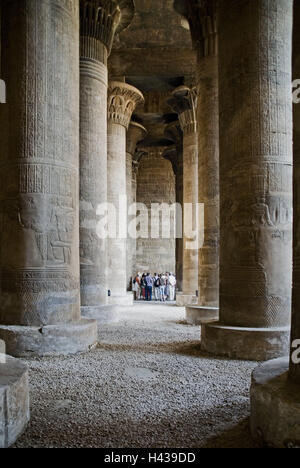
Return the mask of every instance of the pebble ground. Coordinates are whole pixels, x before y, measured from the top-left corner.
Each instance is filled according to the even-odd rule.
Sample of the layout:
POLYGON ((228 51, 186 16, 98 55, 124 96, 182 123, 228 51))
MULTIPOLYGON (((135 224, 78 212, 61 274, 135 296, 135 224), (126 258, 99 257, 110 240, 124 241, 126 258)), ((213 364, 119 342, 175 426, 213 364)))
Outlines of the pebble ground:
POLYGON ((13 447, 20 448, 86 448, 90 447, 119 448, 254 448, 249 431, 249 389, 252 370, 257 366, 254 362, 232 361, 209 356, 200 350, 200 328, 186 325, 184 319, 184 309, 169 305, 138 303, 124 315, 119 323, 102 326, 99 332, 99 346, 89 353, 73 356, 25 360, 30 369, 31 399, 31 421, 26 431, 13 447))

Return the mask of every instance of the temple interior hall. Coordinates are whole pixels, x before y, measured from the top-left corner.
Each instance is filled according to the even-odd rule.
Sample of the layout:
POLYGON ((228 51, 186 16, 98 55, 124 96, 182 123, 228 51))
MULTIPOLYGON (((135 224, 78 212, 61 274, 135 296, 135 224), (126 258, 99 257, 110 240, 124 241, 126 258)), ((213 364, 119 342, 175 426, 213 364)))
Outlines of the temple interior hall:
POLYGON ((0 448, 200 449, 205 448, 300 448, 300 0, 0 0, 0 448))

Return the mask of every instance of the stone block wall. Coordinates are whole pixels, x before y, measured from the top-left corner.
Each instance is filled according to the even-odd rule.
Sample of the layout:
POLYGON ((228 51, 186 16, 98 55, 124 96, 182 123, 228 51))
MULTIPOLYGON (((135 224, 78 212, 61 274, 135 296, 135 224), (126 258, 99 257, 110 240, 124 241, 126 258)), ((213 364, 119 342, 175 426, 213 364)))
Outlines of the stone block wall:
MULTIPOLYGON (((170 239, 162 239, 162 231, 164 226, 168 223, 167 218, 160 215, 159 220, 156 216, 153 225, 161 224, 159 229, 160 235, 159 239, 151 238, 151 204, 167 204, 172 205, 176 203, 175 182, 175 177, 171 163, 162 157, 163 148, 148 148, 148 153, 141 161, 139 168, 137 180, 137 203, 142 203, 146 205, 148 209, 150 235, 146 238, 145 226, 140 233, 141 237, 137 239, 137 245, 136 268, 137 272, 148 271, 152 273, 169 271, 175 273, 176 265, 175 249, 176 243, 174 236, 170 239)), ((171 232, 174 233, 174 222, 175 216, 171 215, 171 232)))

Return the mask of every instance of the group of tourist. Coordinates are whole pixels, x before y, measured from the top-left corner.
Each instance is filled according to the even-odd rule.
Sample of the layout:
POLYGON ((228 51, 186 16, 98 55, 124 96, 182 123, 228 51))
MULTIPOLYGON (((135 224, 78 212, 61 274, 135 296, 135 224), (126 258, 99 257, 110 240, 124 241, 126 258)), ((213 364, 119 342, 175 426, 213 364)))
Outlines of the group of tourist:
POLYGON ((134 295, 136 300, 152 301, 153 297, 153 292, 155 301, 165 302, 168 301, 175 301, 176 287, 177 282, 175 276, 171 273, 159 274, 155 273, 153 276, 149 273, 145 274, 146 273, 141 274, 139 273, 133 280, 133 289, 134 295))

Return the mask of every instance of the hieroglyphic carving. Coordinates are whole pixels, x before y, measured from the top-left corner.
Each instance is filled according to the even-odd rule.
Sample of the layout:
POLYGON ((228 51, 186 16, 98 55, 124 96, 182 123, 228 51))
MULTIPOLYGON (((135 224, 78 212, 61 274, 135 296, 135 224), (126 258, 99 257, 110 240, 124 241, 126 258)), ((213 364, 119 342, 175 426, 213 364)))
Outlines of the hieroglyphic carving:
POLYGON ((290 2, 278 1, 275 9, 267 2, 239 2, 219 0, 220 35, 220 61, 225 71, 219 75, 220 83, 220 134, 221 236, 220 297, 220 311, 222 323, 232 326, 269 328, 288 326, 290 321, 290 290, 291 286, 292 218, 292 118, 289 81, 290 69, 285 58, 291 52, 290 29, 291 25, 290 2), (228 7, 230 11, 231 27, 228 27, 228 7), (263 61, 267 49, 270 61, 263 61), (259 33, 262 27, 266 31, 262 37, 259 33), (244 58, 238 54, 239 50, 244 50, 244 58), (275 60, 277 65, 275 71, 272 64, 275 60), (280 19, 284 18, 285 28, 280 19), (269 38, 276 37, 275 43, 269 38))
MULTIPOLYGON (((135 155, 138 143, 142 141, 147 135, 147 131, 141 124, 132 121, 127 132, 126 143, 126 166, 127 204, 128 212, 136 201, 136 192, 137 188, 136 183, 136 175, 137 168, 134 163, 134 155, 135 155)), ((136 236, 130 236, 127 240, 127 285, 130 291, 131 289, 131 281, 135 274, 136 242, 136 236)), ((131 214, 128 221, 132 221, 133 217, 131 214)))
MULTIPOLYGON (((292 321, 291 344, 291 357, 295 350, 293 346, 293 342, 300 339, 300 109, 299 104, 294 104, 293 109, 293 167, 293 222, 293 273, 292 296, 292 321)), ((293 80, 299 79, 300 73, 300 37, 298 25, 300 20, 300 6, 299 2, 294 2, 293 17, 294 24, 293 33, 293 53, 292 57, 293 71, 293 80)), ((295 383, 300 384, 300 365, 296 363, 291 358, 290 363, 290 377, 295 383)))
MULTIPOLYGON (((138 124, 133 124, 131 131, 134 141, 132 142, 128 141, 129 158, 126 158, 126 128, 128 131, 132 114, 138 104, 142 104, 144 100, 142 93, 137 89, 125 83, 119 82, 110 82, 108 93, 108 201, 114 204, 119 212, 119 224, 125 231, 128 219, 126 207, 119 207, 120 197, 126 196, 127 187, 126 180, 126 165, 131 179, 131 169, 130 164, 126 164, 126 159, 131 162, 134 150, 135 142, 145 134, 145 129, 138 124)), ((110 238, 108 244, 108 249, 110 253, 108 277, 109 287, 112 292, 112 297, 117 296, 126 296, 127 286, 126 276, 131 272, 127 272, 126 261, 126 251, 128 244, 126 237, 126 233, 122 236, 119 231, 119 235, 117 239, 110 238)), ((127 183, 131 185, 131 180, 127 183)))
MULTIPOLYGON (((183 208, 183 134, 180 123, 178 120, 167 125, 165 129, 165 136, 175 143, 173 145, 166 149, 162 156, 171 161, 175 177, 176 198, 176 202, 183 208)), ((177 286, 179 291, 182 291, 183 277, 183 239, 181 233, 183 230, 182 220, 177 217, 176 224, 178 233, 178 237, 176 240, 176 270, 177 286)))
MULTIPOLYGON (((299 312, 300 296, 300 150, 300 142, 299 109, 296 104, 294 107, 294 228, 293 261, 293 286, 292 309, 292 342, 299 339, 300 333, 300 316, 299 312)), ((300 42, 298 33, 295 28, 295 41, 294 64, 297 63, 294 70, 295 77, 299 70, 300 42)), ((291 359, 290 368, 290 376, 293 381, 300 384, 300 373, 299 364, 295 364, 291 359)), ((300 12, 299 5, 295 3, 295 9, 298 20, 300 17, 300 12)), ((295 349, 291 348, 291 353, 293 353, 295 349)))
MULTIPOLYGON (((26 194, 35 194, 55 195, 66 198, 70 198, 69 204, 76 194, 73 185, 73 179, 76 175, 76 171, 72 168, 60 165, 32 163, 20 164, 10 165, 9 171, 5 173, 1 171, 0 175, 0 182, 2 187, 6 187, 5 196, 10 196, 15 193, 26 194)), ((0 196, 3 200, 3 192, 0 196)))
POLYGON ((106 272, 107 255, 105 239, 100 239, 97 233, 97 225, 99 218, 96 211, 100 205, 107 202, 107 77, 108 73, 106 65, 98 61, 87 60, 86 57, 81 56, 80 65, 80 196, 80 233, 81 303, 82 307, 104 305, 107 299, 106 272))
MULTIPOLYGON (((175 239, 163 239, 161 233, 164 225, 170 221, 167 219, 151 219, 151 202, 161 204, 161 203, 174 204, 176 200, 175 187, 175 177, 172 168, 171 163, 163 158, 163 153, 166 147, 145 147, 147 153, 141 158, 137 184, 137 202, 145 204, 148 209, 148 213, 141 211, 140 216, 149 216, 149 227, 152 222, 161 224, 160 239, 152 238, 148 230, 148 222, 144 227, 138 226, 139 234, 137 241, 137 271, 164 272, 166 271, 175 272, 175 239)), ((173 222, 173 214, 171 214, 171 225, 173 222)))
POLYGON ((169 106, 177 113, 183 134, 183 201, 184 205, 183 216, 184 220, 183 224, 184 228, 183 251, 183 294, 189 296, 195 296, 198 289, 198 248, 190 249, 188 242, 195 240, 198 233, 197 231, 199 227, 196 220, 196 208, 198 205, 198 156, 197 113, 197 89, 185 86, 181 86, 173 91, 173 98, 168 101, 169 106), (187 218, 191 212, 193 219, 187 222, 187 218), (193 213, 189 210, 191 205, 193 208, 193 213), (187 225, 190 224, 189 229, 187 233, 187 225))
POLYGON ((193 44, 198 54, 197 75, 198 101, 197 105, 198 137, 198 149, 199 159, 198 163, 199 181, 199 202, 204 204, 204 245, 199 251, 199 305, 217 307, 219 303, 219 117, 218 94, 218 39, 217 0, 174 0, 175 9, 189 21, 193 44))
POLYGON ((28 325, 52 324, 79 320, 78 206, 78 92, 79 84, 78 61, 79 29, 79 9, 77 0, 27 2, 22 1, 4 3, 2 10, 2 25, 9 28, 3 35, 2 61, 4 78, 7 82, 11 98, 1 111, 0 143, 2 148, 0 164, 0 174, 1 290, 0 321, 7 324, 28 325))
POLYGON ((21 294, 28 293, 32 293, 37 294, 51 292, 67 292, 71 290, 78 290, 79 286, 78 278, 72 276, 69 271, 54 268, 49 270, 41 269, 36 269, 32 270, 28 269, 26 271, 18 270, 15 271, 3 269, 0 277, 2 292, 17 292, 21 294))

